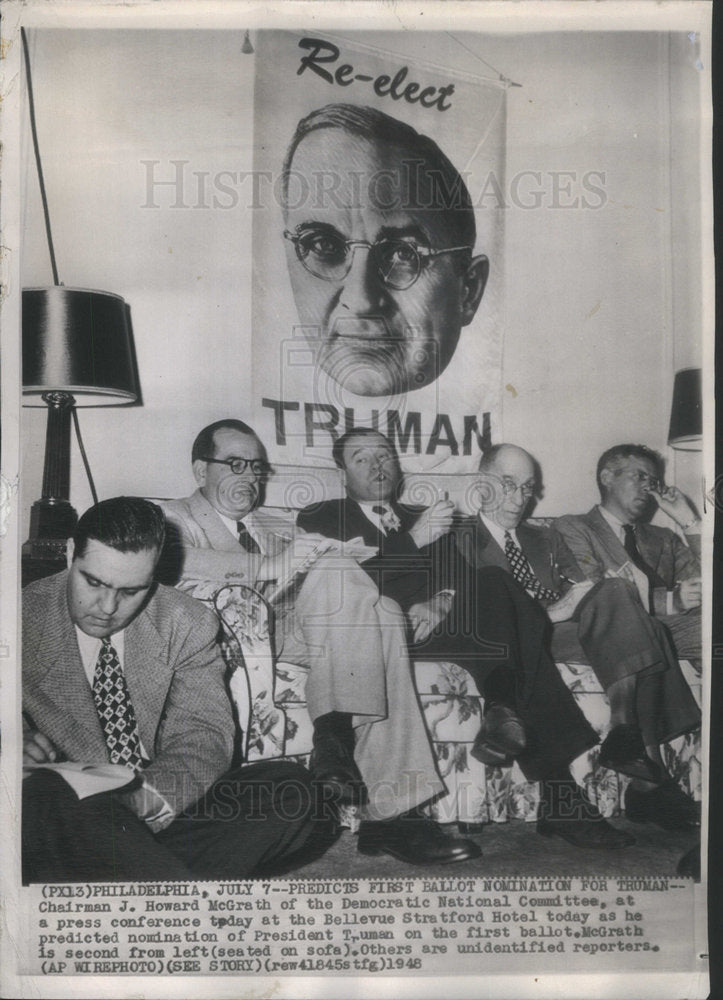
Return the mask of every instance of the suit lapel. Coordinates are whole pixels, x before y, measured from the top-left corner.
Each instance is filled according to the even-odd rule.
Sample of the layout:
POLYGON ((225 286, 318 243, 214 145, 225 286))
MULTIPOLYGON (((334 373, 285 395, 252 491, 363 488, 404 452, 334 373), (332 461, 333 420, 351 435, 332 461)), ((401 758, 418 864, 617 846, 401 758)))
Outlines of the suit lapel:
POLYGON ((154 754, 155 739, 164 704, 171 681, 173 672, 169 664, 167 644, 158 631, 147 606, 142 613, 127 627, 125 635, 124 672, 138 723, 140 738, 148 754, 154 754))
POLYGON ((474 546, 477 565, 482 566, 496 566, 510 573, 510 567, 504 551, 491 534, 480 518, 475 517, 474 546))
POLYGON ((36 657, 39 671, 46 669, 36 677, 34 685, 35 699, 31 712, 35 724, 40 731, 46 731, 52 740, 65 749, 74 759, 95 761, 107 759, 107 750, 91 689, 84 671, 75 631, 67 610, 66 587, 67 574, 63 574, 48 607, 48 612, 37 648, 36 657))
POLYGON ((552 590, 556 590, 557 586, 552 574, 551 549, 544 531, 521 524, 516 529, 517 536, 521 547, 532 568, 535 575, 543 586, 552 590))
POLYGON ((616 569, 631 560, 622 543, 616 536, 611 527, 596 506, 586 515, 589 525, 605 550, 610 565, 616 569))
POLYGON ((349 539, 360 536, 364 539, 365 544, 377 546, 381 546, 384 536, 378 527, 369 520, 359 504, 350 498, 346 498, 342 502, 343 529, 346 538, 349 539))
POLYGON ((188 505, 194 519, 205 535, 209 543, 209 547, 217 551, 227 551, 238 552, 240 548, 238 540, 231 534, 214 509, 198 489, 188 500, 188 505))

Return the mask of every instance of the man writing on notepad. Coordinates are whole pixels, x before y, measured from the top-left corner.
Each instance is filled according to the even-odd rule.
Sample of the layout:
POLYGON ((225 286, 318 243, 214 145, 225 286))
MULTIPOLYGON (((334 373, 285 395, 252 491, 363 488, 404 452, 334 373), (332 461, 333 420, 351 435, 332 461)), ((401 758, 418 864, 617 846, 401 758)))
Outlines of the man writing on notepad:
POLYGON ((160 508, 144 499, 120 497, 98 503, 83 515, 68 546, 69 570, 31 584, 23 593, 23 658, 24 762, 29 772, 23 783, 23 882, 46 881, 231 879, 287 867, 314 831, 308 775, 303 768, 287 762, 267 762, 229 771, 233 738, 231 707, 223 682, 224 666, 216 640, 219 625, 211 612, 178 591, 154 583, 154 573, 164 540, 164 520, 160 508), (40 766, 65 761, 127 767, 132 782, 123 788, 79 799, 59 774, 40 766))

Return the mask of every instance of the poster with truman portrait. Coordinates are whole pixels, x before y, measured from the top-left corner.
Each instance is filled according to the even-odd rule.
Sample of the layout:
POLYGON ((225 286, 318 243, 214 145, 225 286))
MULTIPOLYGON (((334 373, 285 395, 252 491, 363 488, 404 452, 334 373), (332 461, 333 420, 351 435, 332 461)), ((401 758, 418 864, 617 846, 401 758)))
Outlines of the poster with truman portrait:
POLYGON ((428 46, 428 60, 408 60, 383 50, 395 40, 387 33, 347 33, 342 37, 271 30, 259 33, 254 98, 254 166, 258 196, 253 219, 253 381, 257 425, 278 462, 328 466, 332 442, 352 426, 370 426, 389 435, 408 469, 452 472, 473 471, 483 450, 498 435, 503 327, 503 206, 506 94, 510 81, 495 76, 481 63, 479 77, 454 70, 457 41, 444 35, 428 46))

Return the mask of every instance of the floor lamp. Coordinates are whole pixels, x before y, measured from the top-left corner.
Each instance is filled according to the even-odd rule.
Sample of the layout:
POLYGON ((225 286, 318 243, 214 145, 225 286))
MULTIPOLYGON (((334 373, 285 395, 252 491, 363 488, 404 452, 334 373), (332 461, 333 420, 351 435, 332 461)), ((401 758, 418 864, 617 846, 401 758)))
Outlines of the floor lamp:
POLYGON ((23 364, 24 406, 48 406, 42 497, 31 506, 30 537, 23 547, 23 559, 57 562, 63 560, 66 541, 76 527, 77 515, 69 500, 70 468, 70 429, 76 406, 105 406, 136 402, 139 394, 128 307, 121 297, 110 293, 54 286, 49 288, 24 289, 22 294, 23 364))
POLYGON ((63 567, 66 544, 75 527, 78 517, 70 502, 70 428, 73 421, 95 501, 95 490, 79 431, 76 406, 104 406, 135 402, 140 396, 128 305, 122 297, 106 292, 66 287, 59 281, 37 132, 29 50, 25 28, 21 28, 31 131, 54 285, 46 288, 26 288, 22 293, 23 406, 48 406, 42 496, 31 507, 30 534, 22 550, 23 584, 63 567))

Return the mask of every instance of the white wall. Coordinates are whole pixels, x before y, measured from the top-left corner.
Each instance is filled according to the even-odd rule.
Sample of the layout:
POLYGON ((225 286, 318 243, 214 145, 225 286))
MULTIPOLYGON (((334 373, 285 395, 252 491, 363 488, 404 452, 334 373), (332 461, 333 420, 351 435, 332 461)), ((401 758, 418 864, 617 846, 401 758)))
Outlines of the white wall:
MULTIPOLYGON (((523 170, 542 174, 543 205, 528 209, 511 206, 507 213, 504 437, 528 447, 543 464, 547 491, 538 514, 585 510, 596 499, 593 470, 599 452, 616 441, 639 440, 664 450, 674 369, 700 362, 700 290, 696 220, 689 208, 698 205, 697 165, 685 152, 696 148, 694 47, 683 35, 550 34, 526 36, 464 36, 464 44, 523 87, 508 91, 508 183, 523 170), (572 195, 579 194, 584 172, 604 172, 605 206, 595 209, 553 207, 553 171, 573 171, 572 195)), ((252 209, 199 207, 194 171, 251 170, 253 57, 242 55, 240 32, 43 31, 31 35, 38 124, 61 281, 70 286, 102 289, 123 295, 131 306, 144 406, 80 411, 81 422, 99 494, 184 495, 192 486, 188 456, 193 435, 206 423, 225 415, 249 416, 252 386, 249 366, 250 272, 247 259, 252 209), (149 209, 145 160, 159 160, 157 177, 172 176, 171 160, 186 160, 183 207, 172 208, 167 188, 152 194, 161 208, 149 209)), ((25 287, 52 284, 34 166, 28 161, 22 282, 25 287)), ((40 494, 46 413, 40 409, 25 409, 23 472, 24 537, 30 503, 40 494)), ((404 55, 454 59, 461 70, 489 73, 470 53, 445 36, 435 41, 409 32, 384 45, 404 55)), ((74 450, 71 499, 80 512, 91 502, 82 466, 74 450)), ((687 488, 696 488, 699 475, 696 459, 681 471, 687 488)), ((531 198, 532 180, 521 191, 531 198)))

